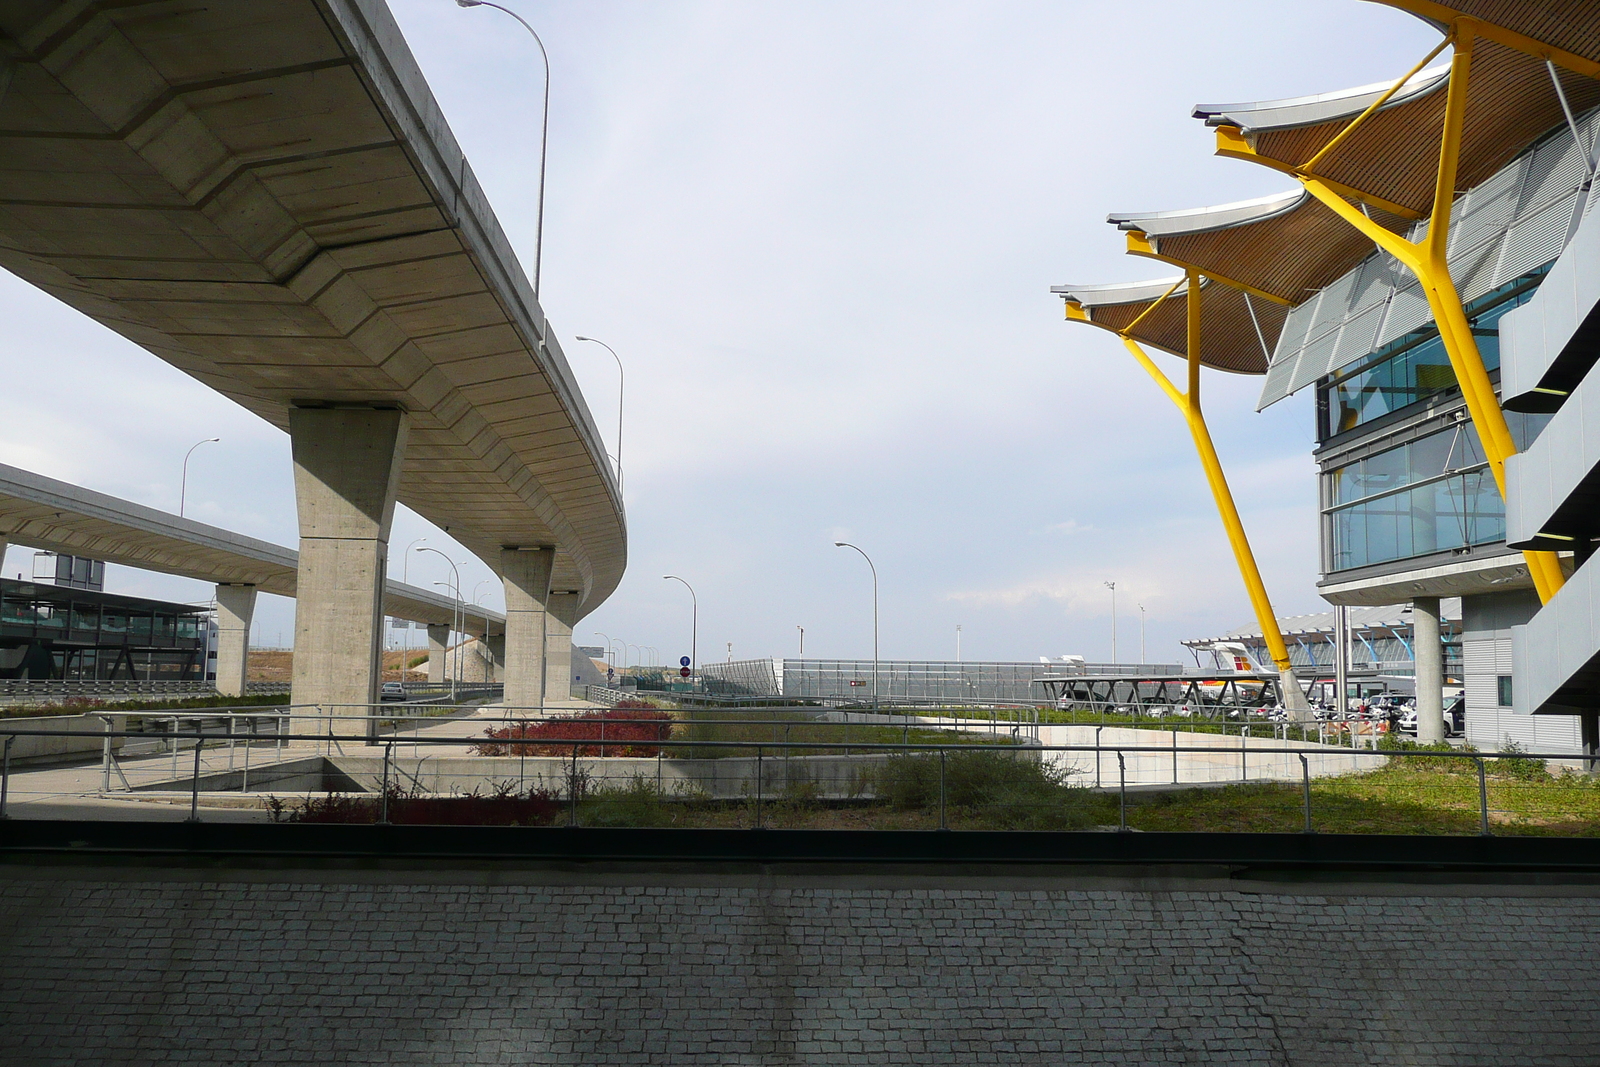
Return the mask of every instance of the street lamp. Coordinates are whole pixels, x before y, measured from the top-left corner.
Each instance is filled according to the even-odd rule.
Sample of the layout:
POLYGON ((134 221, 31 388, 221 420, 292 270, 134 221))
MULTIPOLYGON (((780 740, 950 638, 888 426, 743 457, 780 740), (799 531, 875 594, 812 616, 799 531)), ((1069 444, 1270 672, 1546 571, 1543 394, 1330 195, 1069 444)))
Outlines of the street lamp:
POLYGON ((690 662, 691 673, 695 672, 698 666, 697 653, 697 597, 692 587, 687 581, 676 575, 665 575, 662 580, 676 580, 682 583, 691 592, 692 606, 691 649, 690 662))
POLYGON ((1141 651, 1140 662, 1142 665, 1148 662, 1146 654, 1146 610, 1141 603, 1137 604, 1140 613, 1141 631, 1140 629, 1141 640, 1140 647, 1141 651))
POLYGON ((535 300, 539 300, 542 257, 542 233, 548 129, 550 78, 550 69, 548 55, 540 37, 530 24, 515 12, 499 4, 483 0, 455 0, 461 8, 469 8, 483 6, 493 8, 511 16, 529 32, 538 46, 544 65, 543 111, 541 134, 541 156, 539 177, 535 259, 532 287, 535 300))
POLYGON ((408 584, 408 576, 409 554, 413 547, 427 540, 426 536, 413 540, 407 547, 405 551, 402 555, 402 565, 403 571, 402 584, 408 584))
MULTIPOLYGON (((440 550, 426 546, 415 549, 418 553, 430 552, 444 558, 451 568, 454 578, 455 608, 452 621, 455 632, 461 632, 460 623, 462 611, 460 592, 459 569, 453 560, 440 550)), ((453 702, 457 695, 457 684, 461 663, 461 657, 458 650, 456 669, 451 675, 451 696, 453 702)), ((445 648, 448 654, 448 638, 445 648)), ((446 583, 436 582, 433 584, 442 585, 446 583)))
POLYGON ((962 624, 957 624, 955 628, 955 660, 958 665, 961 661, 961 646, 962 624))
POLYGON ((1116 590, 1116 583, 1112 581, 1106 581, 1102 584, 1111 591, 1112 621, 1112 661, 1114 665, 1118 663, 1117 642, 1116 590))
POLYGON ((804 627, 797 624, 797 629, 799 632, 799 657, 804 658, 804 640, 805 632, 804 627))
POLYGON ((868 564, 872 574, 873 586, 874 665, 873 674, 874 709, 878 708, 880 703, 879 686, 879 622, 878 599, 878 582, 875 566, 868 555, 856 545, 843 542, 835 542, 835 547, 850 548, 858 552, 868 564))
POLYGON ((619 407, 617 437, 617 449, 615 457, 620 492, 622 486, 623 479, 622 466, 622 454, 624 399, 625 378, 622 361, 615 351, 606 343, 590 337, 582 336, 576 336, 577 341, 599 344, 612 354, 619 370, 619 407))
POLYGON ((606 646, 605 657, 609 667, 615 665, 612 656, 613 640, 607 635, 602 632, 595 631, 593 635, 603 637, 606 641, 606 646))
POLYGON ((194 450, 206 443, 218 443, 221 438, 212 438, 197 442, 189 448, 185 455, 182 466, 182 473, 180 489, 180 503, 179 516, 183 517, 185 509, 186 497, 187 464, 194 450))

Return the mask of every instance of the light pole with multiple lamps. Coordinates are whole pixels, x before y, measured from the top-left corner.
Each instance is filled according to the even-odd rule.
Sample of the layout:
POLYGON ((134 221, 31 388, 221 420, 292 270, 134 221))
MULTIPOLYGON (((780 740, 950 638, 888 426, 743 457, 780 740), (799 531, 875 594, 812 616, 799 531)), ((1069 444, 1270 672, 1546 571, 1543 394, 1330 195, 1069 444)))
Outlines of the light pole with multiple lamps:
POLYGON ((528 31, 537 44, 543 61, 544 73, 543 109, 541 131, 541 150, 537 207, 535 259, 532 286, 535 300, 539 301, 542 259, 542 228, 544 209, 550 86, 550 69, 548 55, 540 37, 530 24, 514 11, 499 4, 483 0, 456 0, 459 7, 468 8, 483 6, 496 9, 512 17, 528 31))
POLYGON ((875 566, 869 556, 857 546, 844 542, 835 542, 836 547, 849 548, 858 552, 868 564, 872 574, 873 590, 873 628, 874 634, 873 705, 876 710, 880 704, 879 681, 879 620, 878 597, 878 581, 875 566))
POLYGON ((610 345, 597 339, 581 335, 574 338, 578 341, 598 344, 611 354, 616 362, 619 370, 619 391, 617 441, 617 448, 615 458, 619 491, 622 490, 624 481, 622 459, 625 374, 620 357, 610 345))
POLYGON ((180 487, 180 500, 179 517, 184 517, 186 498, 187 467, 190 457, 195 450, 205 443, 218 443, 221 438, 212 438, 197 442, 189 448, 185 455, 182 466, 182 473, 180 487))
POLYGON ((1141 665, 1147 663, 1146 636, 1146 610, 1140 602, 1137 606, 1140 613, 1140 624, 1141 622, 1140 635, 1141 639, 1140 646, 1141 653, 1140 660, 1141 665))
POLYGON ((692 678, 696 681, 698 680, 697 639, 697 597, 691 585, 685 579, 671 574, 663 576, 663 580, 675 580, 685 585, 691 594, 692 606, 690 669, 692 678))

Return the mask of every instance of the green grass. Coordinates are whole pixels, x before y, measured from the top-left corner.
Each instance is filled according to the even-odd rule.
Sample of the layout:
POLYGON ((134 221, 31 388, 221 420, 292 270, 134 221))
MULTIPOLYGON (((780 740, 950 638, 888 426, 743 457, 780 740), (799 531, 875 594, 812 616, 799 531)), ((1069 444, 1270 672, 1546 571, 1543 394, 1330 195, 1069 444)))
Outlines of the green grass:
MULTIPOLYGON (((968 733, 919 726, 917 717, 907 715, 905 725, 816 722, 815 711, 791 711, 762 708, 733 710, 687 710, 680 712, 680 725, 675 728, 672 740, 694 742, 693 746, 675 747, 668 752, 670 758, 722 758, 754 755, 754 750, 736 747, 733 742, 748 744, 845 745, 878 746, 904 743, 965 745, 998 743, 1011 744, 1010 739, 988 739, 968 733)), ((782 750, 786 756, 836 754, 844 750, 823 748, 782 750)))
MULTIPOLYGON (((729 828, 761 825, 779 828, 932 830, 940 826, 938 755, 893 756, 876 774, 876 801, 824 801, 802 785, 780 795, 715 802, 702 796, 662 797, 648 779, 586 792, 579 804, 579 821, 582 825, 729 828)), ((1414 745, 1395 750, 1419 753, 1365 774, 1312 780, 1312 825, 1318 833, 1358 834, 1476 835, 1481 825, 1477 771, 1473 761, 1430 756, 1414 745)), ((1117 794, 1083 789, 1069 777, 1020 753, 968 751, 947 753, 944 768, 944 817, 951 830, 1078 830, 1118 826, 1117 794)), ((1129 828, 1149 832, 1295 833, 1304 829, 1303 792, 1299 783, 1254 783, 1129 796, 1129 828)), ((1491 832, 1511 836, 1600 836, 1600 781, 1584 775, 1547 773, 1537 760, 1485 761, 1491 832)))

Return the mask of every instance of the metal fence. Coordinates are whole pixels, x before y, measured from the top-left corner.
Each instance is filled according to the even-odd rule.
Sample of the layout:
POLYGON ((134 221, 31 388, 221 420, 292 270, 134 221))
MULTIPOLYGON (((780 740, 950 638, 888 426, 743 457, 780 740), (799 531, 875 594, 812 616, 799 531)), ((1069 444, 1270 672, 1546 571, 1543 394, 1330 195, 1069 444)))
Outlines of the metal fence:
MULTIPOLYGON (((947 796, 947 770, 974 756, 1023 761, 993 785, 998 792, 1028 764, 1056 768, 1059 780, 1117 793, 1119 829, 1127 829, 1129 790, 1224 782, 1299 781, 1306 831, 1316 828, 1311 779, 1375 768, 1397 759, 1459 765, 1476 780, 1478 832, 1492 833, 1493 815, 1516 814, 1503 802, 1491 810, 1487 768, 1497 762, 1587 759, 1576 753, 1495 753, 1337 748, 1297 739, 1286 725, 1264 739, 1243 725, 1236 736, 1171 733, 1170 740, 1141 731, 1085 726, 1054 728, 1081 732, 1082 742, 1036 741, 943 720, 921 721, 919 729, 967 726, 967 734, 899 742, 866 731, 880 724, 841 720, 722 717, 711 725, 769 731, 763 738, 657 736, 642 756, 614 754, 640 744, 639 739, 612 736, 513 738, 482 755, 483 734, 435 737, 379 706, 223 709, 214 715, 175 715, 137 730, 115 728, 115 716, 106 716, 100 792, 185 799, 189 818, 200 819, 201 799, 263 790, 364 795, 385 807, 393 796, 483 798, 485 785, 507 797, 536 790, 546 804, 559 799, 569 807, 568 824, 578 826, 583 804, 633 790, 661 802, 754 804, 754 825, 763 825, 763 805, 785 803, 881 804, 904 787, 907 768, 920 775, 921 809, 926 816, 937 806, 939 828, 948 827, 947 806, 970 801, 947 796), (389 732, 334 732, 334 727, 363 719, 389 732), (821 733, 793 740, 802 728, 821 733)), ((27 739, 81 736, 68 731, 0 727, 5 753, 0 765, 0 818, 6 817, 18 781, 31 801, 38 796, 37 771, 19 772, 12 764, 13 746, 27 739)), ((489 724, 571 723, 571 716, 530 715, 539 709, 513 709, 489 724)), ((445 709, 464 715, 477 708, 445 709)))
POLYGON ((1109 675, 1182 674, 1181 664, 1070 664, 1063 662, 975 662, 862 660, 790 659, 760 659, 702 664, 699 673, 701 688, 706 694, 733 697, 767 697, 824 702, 869 702, 938 705, 1005 703, 1030 704, 1042 700, 1036 679, 1068 672, 1109 675))

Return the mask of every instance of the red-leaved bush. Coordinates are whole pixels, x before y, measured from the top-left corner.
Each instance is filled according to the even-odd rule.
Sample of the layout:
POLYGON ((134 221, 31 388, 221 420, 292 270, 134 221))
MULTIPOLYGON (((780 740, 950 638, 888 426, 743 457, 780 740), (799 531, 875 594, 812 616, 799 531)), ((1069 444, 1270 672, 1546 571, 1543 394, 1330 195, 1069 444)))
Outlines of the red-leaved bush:
POLYGON ((475 754, 489 756, 555 756, 571 758, 576 750, 578 756, 656 757, 661 751, 658 742, 670 739, 672 717, 647 702, 626 700, 612 708, 583 713, 572 717, 533 722, 519 722, 503 728, 486 729, 487 740, 471 746, 475 754))

